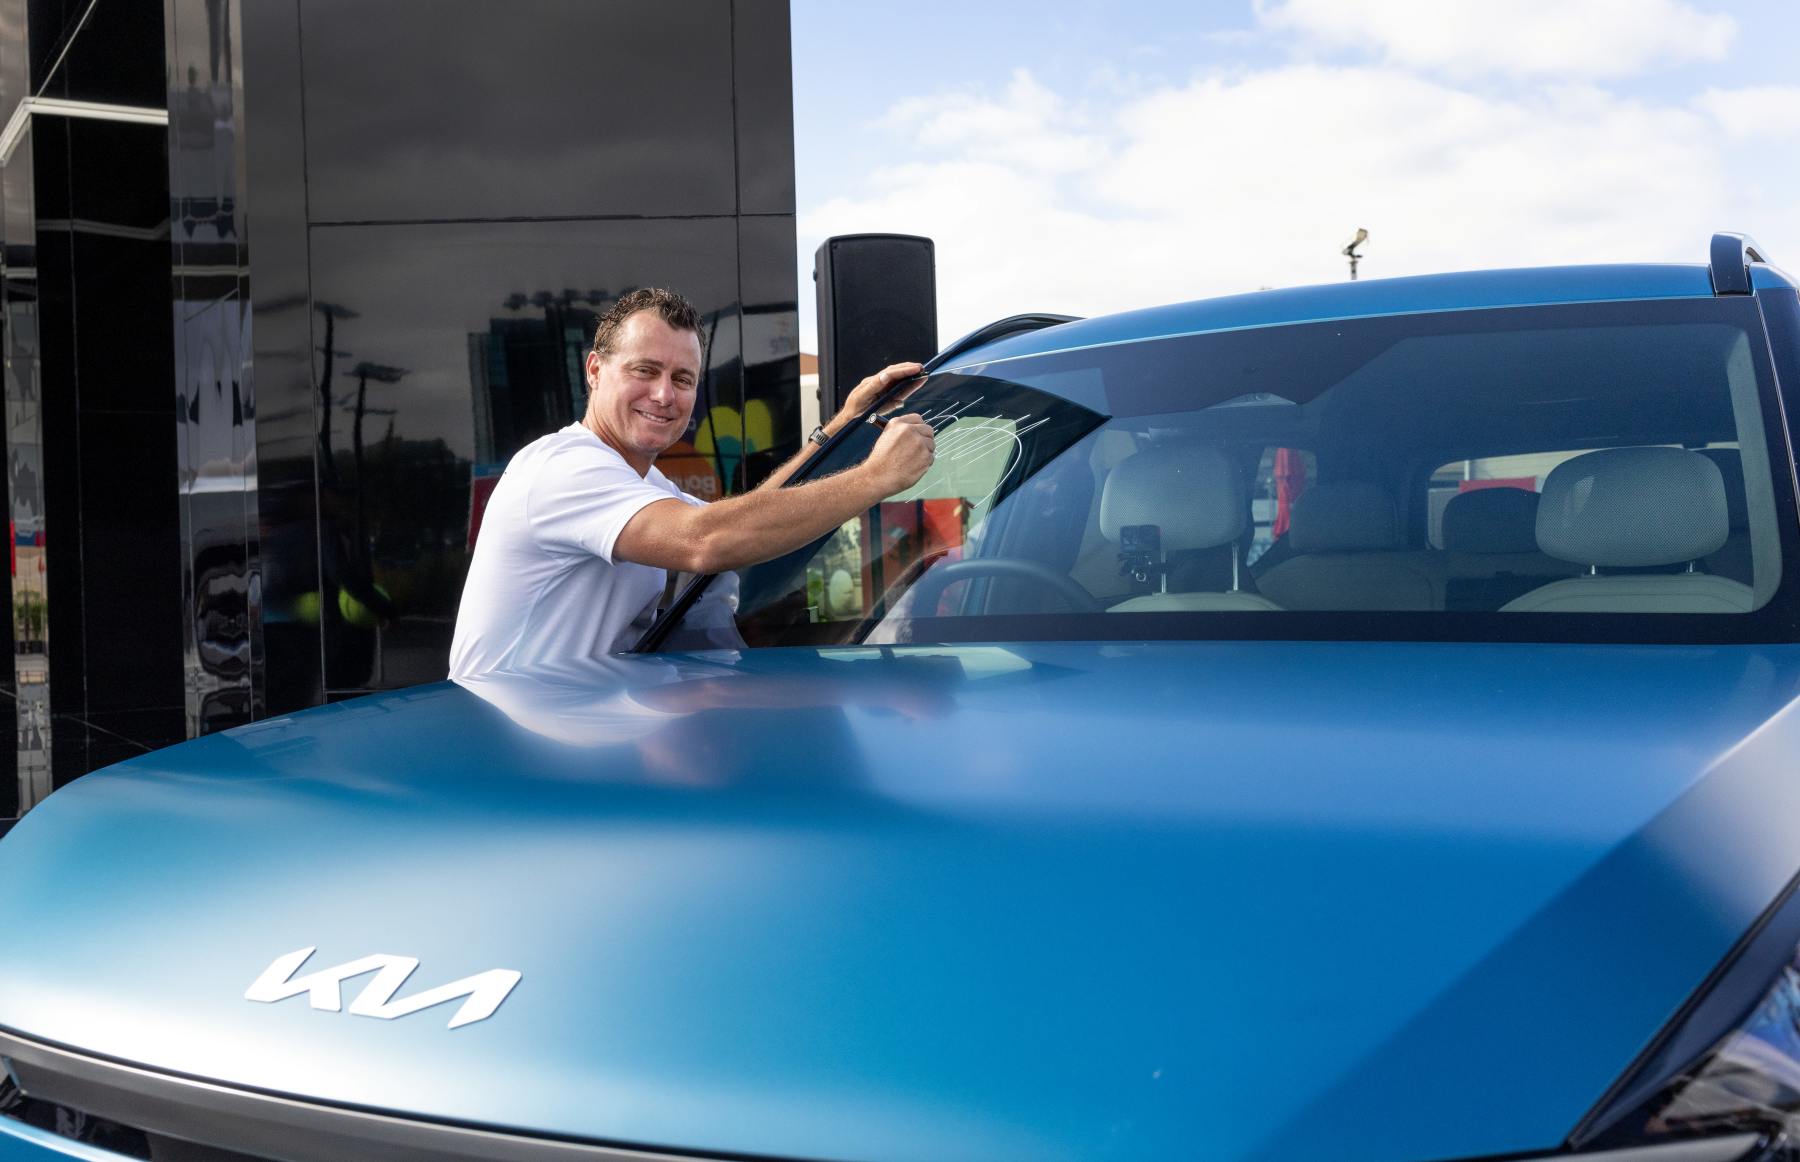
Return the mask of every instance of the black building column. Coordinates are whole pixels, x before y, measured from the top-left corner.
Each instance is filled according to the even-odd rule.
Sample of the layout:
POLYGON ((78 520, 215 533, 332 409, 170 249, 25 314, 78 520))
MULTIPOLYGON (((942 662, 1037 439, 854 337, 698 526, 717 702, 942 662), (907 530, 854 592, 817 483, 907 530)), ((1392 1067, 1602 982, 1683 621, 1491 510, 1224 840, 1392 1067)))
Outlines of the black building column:
POLYGON ((164 14, 168 52, 168 191, 173 267, 173 316, 182 608, 180 623, 186 733, 189 737, 248 721, 261 713, 263 680, 263 611, 257 483, 256 398, 251 371, 250 316, 244 187, 242 43, 238 0, 166 0, 164 14))
MULTIPOLYGON (((3 217, 3 248, 0 252, 4 317, 0 346, 3 350, 9 551, 8 589, 12 662, 0 674, 9 705, 0 710, 0 728, 12 735, 13 747, 0 740, 0 759, 9 751, 15 758, 10 777, 0 778, 0 821, 19 816, 50 792, 50 720, 46 631, 47 595, 45 555, 40 540, 45 530, 43 431, 39 382, 35 203, 30 121, 19 105, 29 94, 26 43, 23 37, 0 44, 0 123, 15 127, 0 144, 0 210, 3 217), (24 579, 20 581, 19 529, 25 534, 24 579)), ((27 0, 0 0, 0 26, 24 29, 27 21, 27 0)))
MULTIPOLYGON (((318 624, 320 602, 319 527, 314 457, 319 424, 316 407, 307 214, 308 195, 300 9, 298 0, 258 0, 246 7, 229 0, 242 49, 234 85, 234 117, 242 125, 246 99, 255 105, 255 127, 236 140, 242 180, 236 191, 240 223, 253 208, 256 257, 255 279, 240 284, 240 301, 249 304, 252 319, 254 383, 246 392, 254 402, 255 420, 244 429, 255 451, 258 623, 252 671, 264 713, 282 714, 323 702, 323 647, 318 624)), ((319 343, 336 345, 335 324, 322 321, 319 343)), ((170 0, 178 5, 199 7, 197 0, 170 0)))
POLYGON ((9 39, 0 52, 0 100, 9 116, 0 151, 6 197, 5 341, 13 666, 18 735, 12 811, 26 811, 47 791, 91 769, 181 738, 181 713, 171 353, 166 121, 160 12, 140 4, 5 0, 9 39))

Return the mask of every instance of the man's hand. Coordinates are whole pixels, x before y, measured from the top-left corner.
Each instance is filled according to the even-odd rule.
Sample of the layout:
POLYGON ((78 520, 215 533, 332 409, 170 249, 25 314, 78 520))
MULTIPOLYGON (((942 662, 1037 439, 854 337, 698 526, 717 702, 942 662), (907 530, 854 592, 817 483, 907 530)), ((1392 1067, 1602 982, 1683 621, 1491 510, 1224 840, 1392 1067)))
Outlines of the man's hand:
POLYGON ((890 496, 908 489, 923 477, 935 459, 934 429, 917 413, 888 418, 880 437, 861 468, 881 490, 881 496, 890 496))
POLYGON ((895 385, 922 374, 923 366, 916 361, 892 364, 881 371, 862 380, 849 394, 842 409, 824 426, 828 434, 834 435, 846 425, 875 405, 878 400, 895 385))
MULTIPOLYGON (((827 436, 834 436, 870 408, 894 387, 922 374, 922 365, 915 362, 894 364, 863 380, 850 394, 843 408, 822 426, 827 436)), ((818 450, 810 439, 802 442, 800 450, 772 472, 756 487, 756 491, 773 490, 783 486, 818 450)), ((905 397, 903 392, 894 402, 905 397)))

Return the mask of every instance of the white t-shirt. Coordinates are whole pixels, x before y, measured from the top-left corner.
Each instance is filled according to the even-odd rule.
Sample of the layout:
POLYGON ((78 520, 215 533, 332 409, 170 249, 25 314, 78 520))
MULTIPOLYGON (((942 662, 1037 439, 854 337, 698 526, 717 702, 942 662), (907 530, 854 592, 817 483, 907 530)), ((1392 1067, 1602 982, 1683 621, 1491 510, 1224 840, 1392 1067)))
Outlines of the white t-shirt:
POLYGON ((546 662, 521 672, 498 670, 457 678, 457 684, 500 709, 518 725, 554 741, 578 747, 595 747, 635 742, 691 715, 692 709, 662 709, 639 697, 648 691, 667 690, 681 684, 737 680, 743 673, 724 664, 681 658, 599 656, 546 662))
POLYGON ((523 672, 498 669, 455 678, 456 683, 498 708, 520 726, 558 742, 582 747, 630 743, 664 728, 670 722, 687 716, 683 712, 658 709, 634 698, 627 690, 672 684, 681 678, 676 669, 660 659, 624 659, 634 664, 628 673, 615 669, 623 660, 607 657, 546 661, 523 672))
POLYGON ((654 605, 666 582, 665 570, 612 559, 619 532, 645 505, 674 498, 697 506, 706 502, 681 491, 654 467, 642 478, 616 451, 578 422, 529 444, 514 456, 489 498, 461 599, 450 657, 450 677, 461 678, 503 668, 515 670, 548 660, 589 656, 629 646, 628 628, 654 605))

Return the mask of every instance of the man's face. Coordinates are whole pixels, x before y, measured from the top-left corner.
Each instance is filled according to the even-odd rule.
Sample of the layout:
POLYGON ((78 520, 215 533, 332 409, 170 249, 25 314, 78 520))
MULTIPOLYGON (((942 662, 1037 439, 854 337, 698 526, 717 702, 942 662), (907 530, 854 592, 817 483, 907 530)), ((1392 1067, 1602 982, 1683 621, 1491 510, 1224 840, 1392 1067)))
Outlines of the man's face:
POLYGON ((606 358, 590 351, 585 365, 590 392, 588 420, 591 427, 641 472, 647 471, 653 459, 683 436, 695 403, 701 360, 700 342, 695 332, 671 328, 654 311, 645 310, 629 316, 621 326, 616 350, 606 358))

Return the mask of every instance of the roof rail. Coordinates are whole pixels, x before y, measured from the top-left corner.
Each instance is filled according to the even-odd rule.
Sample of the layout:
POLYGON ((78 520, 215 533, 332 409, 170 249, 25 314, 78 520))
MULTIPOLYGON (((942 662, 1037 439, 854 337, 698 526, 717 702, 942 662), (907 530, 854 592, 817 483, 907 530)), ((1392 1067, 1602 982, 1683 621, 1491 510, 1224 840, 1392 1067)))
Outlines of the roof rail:
POLYGON ((1715 295, 1752 294, 1750 262, 1765 263, 1769 260, 1763 251, 1748 235, 1730 232, 1718 232, 1713 235, 1710 250, 1709 271, 1715 295))
POLYGON ((1039 330, 1069 322, 1078 321, 1080 317, 1045 313, 1027 313, 1004 318, 973 331, 947 346, 924 365, 926 373, 934 372, 956 357, 983 345, 1011 335, 1039 330))

